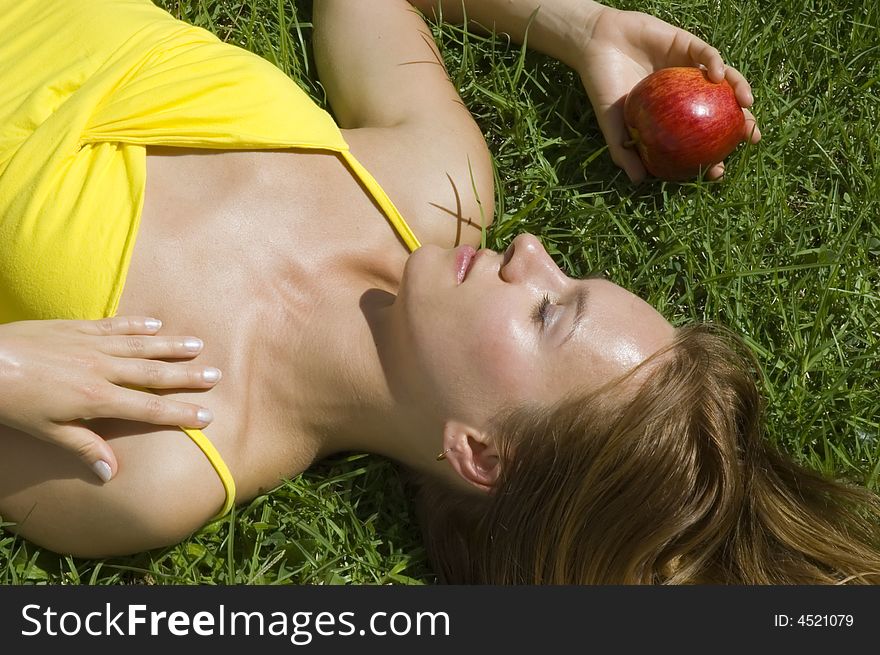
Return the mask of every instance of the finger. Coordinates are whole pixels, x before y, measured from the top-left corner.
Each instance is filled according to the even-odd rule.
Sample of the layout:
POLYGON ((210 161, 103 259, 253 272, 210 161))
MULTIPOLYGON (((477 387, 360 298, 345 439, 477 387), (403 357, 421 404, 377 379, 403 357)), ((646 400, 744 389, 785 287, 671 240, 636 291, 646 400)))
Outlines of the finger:
POLYGON ((723 162, 711 166, 706 173, 706 179, 713 181, 717 181, 723 178, 725 170, 725 166, 723 162))
POLYGON ((691 62, 696 65, 701 65, 705 67, 709 78, 712 82, 719 83, 725 76, 725 67, 721 56, 718 50, 704 41, 684 31, 684 36, 676 36, 677 39, 684 38, 688 39, 687 46, 687 54, 691 62))
POLYGON ((161 328, 162 322, 158 319, 150 317, 126 316, 117 316, 91 321, 77 321, 79 330, 86 334, 100 336, 127 334, 154 334, 161 328))
POLYGON ((207 389, 213 387, 222 377, 221 371, 217 368, 191 364, 170 363, 145 359, 119 359, 113 361, 113 372, 106 378, 115 384, 139 387, 149 389, 207 389))
POLYGON ((736 97, 741 107, 750 107, 754 102, 754 97, 750 85, 744 76, 736 69, 732 67, 727 67, 725 71, 724 77, 734 90, 736 97))
POLYGON ((170 337, 129 335, 127 336, 113 336, 102 340, 98 347, 105 354, 117 357, 132 357, 156 359, 164 359, 191 358, 200 353, 204 345, 202 341, 195 337, 170 337))
POLYGON ((109 391, 104 402, 98 404, 94 418, 120 418, 158 425, 198 428, 204 427, 213 420, 213 413, 206 408, 141 391, 116 387, 116 391, 109 391))
POLYGON ((103 482, 108 482, 115 476, 118 469, 117 461, 113 452, 108 443, 92 431, 76 421, 57 425, 51 434, 51 439, 45 439, 73 453, 103 482))
POLYGON ((615 164, 622 168, 631 181, 638 184, 644 180, 647 175, 647 171, 636 150, 623 146, 631 139, 623 118, 623 105, 625 100, 625 96, 607 108, 597 112, 597 121, 608 145, 610 155, 615 164))
POLYGON ((625 147, 621 145, 614 147, 609 146, 609 150, 615 164, 622 168, 630 180, 635 184, 641 183, 647 176, 647 171, 643 163, 636 150, 625 147))
POLYGON ((640 45, 642 50, 650 55, 655 64, 655 68, 682 66, 705 66, 709 80, 719 83, 724 76, 724 64, 718 50, 689 32, 680 28, 675 28, 661 20, 651 20, 642 26, 640 37, 640 45))
POLYGON ((749 110, 744 108, 743 111, 745 117, 744 138, 753 144, 758 143, 760 140, 762 135, 754 116, 749 110))

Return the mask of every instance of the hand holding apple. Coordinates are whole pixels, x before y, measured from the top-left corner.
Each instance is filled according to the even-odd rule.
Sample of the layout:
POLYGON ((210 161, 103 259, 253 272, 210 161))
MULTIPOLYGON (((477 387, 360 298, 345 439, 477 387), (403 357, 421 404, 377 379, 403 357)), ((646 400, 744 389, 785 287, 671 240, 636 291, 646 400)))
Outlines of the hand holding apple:
POLYGON ((636 148, 648 172, 660 179, 678 181, 694 178, 722 161, 746 138, 744 115, 732 87, 724 78, 719 83, 711 82, 701 69, 693 67, 671 67, 656 71, 637 84, 627 96, 624 105, 624 119, 631 138, 627 145, 636 148))
MULTIPOLYGON (((624 170, 632 181, 639 182, 649 174, 636 149, 624 145, 632 140, 624 120, 624 101, 636 85, 653 72, 670 67, 688 67, 698 71, 698 66, 704 67, 706 76, 713 84, 725 81, 732 89, 744 120, 742 137, 756 143, 760 140, 761 134, 751 113, 746 108, 752 105, 753 99, 749 83, 735 68, 726 66, 717 50, 694 35, 652 16, 639 12, 623 11, 603 6, 587 29, 577 59, 580 63, 576 66, 593 107, 613 161, 624 170)), ((716 163, 705 172, 708 179, 716 179, 723 175, 724 163, 716 163)))

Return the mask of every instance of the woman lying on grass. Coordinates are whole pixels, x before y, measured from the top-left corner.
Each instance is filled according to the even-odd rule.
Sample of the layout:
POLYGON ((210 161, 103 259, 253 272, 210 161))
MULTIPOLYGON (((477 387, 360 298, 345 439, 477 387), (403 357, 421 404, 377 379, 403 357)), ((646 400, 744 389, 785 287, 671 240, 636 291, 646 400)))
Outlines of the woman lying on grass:
MULTIPOLYGON (((18 2, 3 13, 3 34, 22 34, 0 50, 1 61, 15 61, 0 107, 9 107, 0 182, 3 222, 0 432, 0 514, 19 534, 49 549, 90 558, 132 553, 180 541, 236 502, 248 501, 334 452, 366 451, 392 458, 420 479, 425 537, 440 578, 454 583, 819 583, 880 581, 875 495, 818 477, 775 452, 763 439, 756 361, 741 341, 722 329, 699 324, 676 329, 643 300, 603 278, 568 278, 533 235, 519 235, 503 253, 476 248, 492 219, 493 173, 484 139, 449 81, 423 18, 404 0, 363 3, 315 0, 313 48, 340 131, 284 75, 253 56, 178 22, 143 0, 85 2, 18 2)), ((749 84, 706 43, 649 15, 617 11, 586 0, 499 2, 465 2, 468 18, 524 40, 579 71, 614 159, 634 181, 646 175, 636 155, 625 149, 620 98, 650 70, 673 65, 703 65, 712 79, 728 78, 744 108, 751 103, 749 84)), ((442 2, 443 20, 463 21, 461 2, 442 2)), ((428 16, 437 8, 432 0, 413 3, 428 16)))

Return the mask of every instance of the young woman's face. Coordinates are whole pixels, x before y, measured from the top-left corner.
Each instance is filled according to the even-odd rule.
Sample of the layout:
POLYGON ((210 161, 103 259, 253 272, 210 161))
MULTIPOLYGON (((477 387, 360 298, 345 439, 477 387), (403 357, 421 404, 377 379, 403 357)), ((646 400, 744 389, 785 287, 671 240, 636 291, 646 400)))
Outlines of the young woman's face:
POLYGON ((453 419, 480 422, 490 418, 503 406, 532 402, 549 405, 574 388, 601 384, 630 369, 671 341, 674 329, 655 309, 625 289, 603 279, 572 279, 563 273, 533 234, 521 234, 502 255, 490 250, 479 250, 460 284, 458 278, 464 246, 453 250, 430 246, 420 248, 409 257, 394 308, 401 356, 409 369, 402 372, 408 392, 418 402, 453 419))

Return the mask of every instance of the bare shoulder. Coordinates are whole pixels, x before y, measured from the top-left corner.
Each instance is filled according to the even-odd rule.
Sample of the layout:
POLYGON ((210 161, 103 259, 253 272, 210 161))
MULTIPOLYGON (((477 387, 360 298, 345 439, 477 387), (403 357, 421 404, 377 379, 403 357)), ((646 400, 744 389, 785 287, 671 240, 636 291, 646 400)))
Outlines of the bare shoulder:
POLYGON ((493 173, 491 159, 482 134, 447 73, 443 59, 429 27, 417 9, 405 0, 388 0, 384 2, 316 2, 314 17, 314 45, 318 71, 336 120, 356 157, 367 167, 400 210, 421 241, 448 247, 464 243, 479 244, 482 228, 491 224, 493 213, 493 173))
POLYGON ((100 433, 110 439, 120 464, 118 475, 108 484, 100 484, 77 459, 54 446, 7 427, 0 425, 0 514, 4 521, 13 523, 14 531, 44 548, 81 557, 101 557, 128 554, 176 543, 204 525, 221 507, 224 497, 222 486, 205 458, 180 430, 160 429, 125 421, 101 421, 100 433))
POLYGON ((430 243, 451 248, 461 244, 479 245, 483 228, 491 226, 494 209, 494 178, 491 159, 485 141, 470 119, 458 123, 454 120, 442 125, 407 123, 391 127, 369 127, 342 131, 344 136, 356 158, 371 172, 401 212, 423 244, 430 243))

